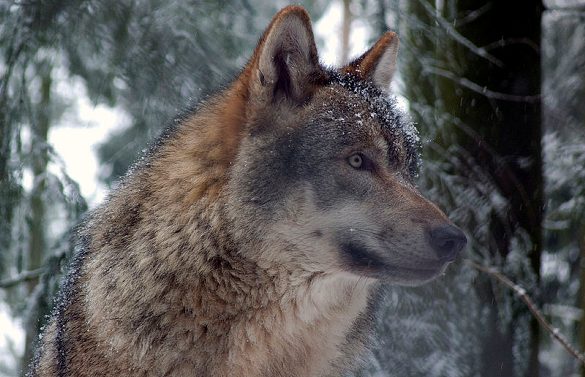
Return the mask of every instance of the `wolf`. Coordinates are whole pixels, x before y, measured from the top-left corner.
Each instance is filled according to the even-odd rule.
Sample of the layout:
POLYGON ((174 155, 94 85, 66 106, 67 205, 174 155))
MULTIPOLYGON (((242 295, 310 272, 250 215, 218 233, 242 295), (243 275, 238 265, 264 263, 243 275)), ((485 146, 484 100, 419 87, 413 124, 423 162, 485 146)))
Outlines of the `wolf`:
POLYGON ((89 215, 78 231, 79 249, 72 262, 28 376, 339 376, 354 370, 368 349, 381 286, 387 283, 417 285, 433 280, 454 260, 467 241, 464 235, 439 208, 421 195, 414 184, 418 166, 418 140, 412 124, 387 93, 396 65, 398 38, 392 31, 385 34, 366 52, 348 65, 333 70, 320 65, 309 16, 300 6, 289 6, 278 12, 265 31, 246 66, 228 87, 178 119, 163 135, 101 205, 89 215))

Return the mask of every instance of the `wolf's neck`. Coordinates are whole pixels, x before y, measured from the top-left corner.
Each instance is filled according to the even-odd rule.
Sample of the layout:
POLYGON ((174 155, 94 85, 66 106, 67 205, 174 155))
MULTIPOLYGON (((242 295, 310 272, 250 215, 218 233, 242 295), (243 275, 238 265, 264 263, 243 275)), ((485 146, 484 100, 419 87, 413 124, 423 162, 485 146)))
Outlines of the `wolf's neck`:
POLYGON ((218 349, 219 353, 227 356, 217 367, 215 375, 233 375, 266 376, 271 375, 320 376, 331 371, 336 360, 343 359, 344 345, 349 335, 360 335, 353 332, 357 318, 366 310, 372 282, 343 276, 316 276, 303 282, 291 281, 286 277, 279 277, 274 281, 249 292, 242 291, 229 302, 210 290, 200 292, 211 297, 216 309, 215 316, 218 320, 210 324, 208 332, 220 331, 215 335, 222 336, 225 341, 223 349, 218 349))
MULTIPOLYGON (((375 282, 371 280, 340 272, 333 274, 302 272, 286 266, 261 267, 256 263, 245 258, 240 250, 230 249, 234 241, 221 229, 214 229, 218 233, 208 232, 206 236, 216 240, 211 243, 220 249, 203 251, 208 255, 215 254, 208 262, 207 267, 199 272, 197 293, 199 297, 193 310, 196 322, 204 325, 206 330, 201 339, 202 345, 208 340, 220 338, 225 340, 217 352, 226 355, 218 365, 215 375, 273 375, 318 376, 328 369, 334 361, 342 356, 342 347, 358 316, 366 310, 370 291, 375 282)), ((284 250, 273 250, 275 254, 284 250)))
MULTIPOLYGON (((118 213, 105 210, 98 220, 108 222, 106 230, 94 235, 92 249, 96 251, 87 262, 84 284, 88 287, 88 323, 96 329, 97 340, 116 354, 124 350, 133 355, 129 361, 140 368, 146 352, 166 356, 157 358, 156 368, 170 373, 178 368, 204 368, 212 375, 222 376, 237 375, 280 375, 311 376, 320 375, 330 363, 341 356, 341 348, 357 317, 366 309, 371 282, 348 275, 337 275, 293 273, 284 266, 262 267, 245 257, 230 234, 219 204, 185 208, 181 200, 164 202, 152 199, 153 207, 138 207, 129 202, 111 203, 125 210, 118 213), (176 353, 164 352, 170 349, 183 350, 176 353)), ((147 190, 141 190, 140 195, 148 195, 147 190)), ((178 183, 170 189, 180 188, 178 183)))

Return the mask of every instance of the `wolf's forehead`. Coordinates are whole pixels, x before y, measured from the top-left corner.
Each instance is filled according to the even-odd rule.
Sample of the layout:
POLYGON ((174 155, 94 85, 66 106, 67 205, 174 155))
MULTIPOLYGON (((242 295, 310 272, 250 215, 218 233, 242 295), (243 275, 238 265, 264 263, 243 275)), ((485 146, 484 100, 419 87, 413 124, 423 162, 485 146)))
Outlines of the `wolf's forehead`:
POLYGON ((385 135, 381 132, 379 132, 373 136, 373 143, 377 149, 382 150, 388 150, 391 148, 392 142, 389 138, 385 137, 385 135))
POLYGON ((332 122, 336 127, 336 132, 343 134, 351 133, 356 135, 354 139, 366 140, 376 148, 386 152, 390 158, 394 158, 404 162, 412 176, 416 176, 419 166, 419 138, 418 133, 411 120, 398 108, 396 100, 386 95, 368 82, 356 81, 352 78, 347 76, 337 76, 337 78, 319 91, 314 99, 318 116, 325 121, 332 122))
POLYGON ((384 140, 391 144, 402 142, 415 146, 418 142, 418 134, 413 125, 397 106, 395 101, 367 83, 342 83, 335 81, 322 89, 315 99, 319 116, 345 124, 347 128, 342 131, 354 130, 361 133, 367 133, 371 137, 375 137, 381 144, 384 140))

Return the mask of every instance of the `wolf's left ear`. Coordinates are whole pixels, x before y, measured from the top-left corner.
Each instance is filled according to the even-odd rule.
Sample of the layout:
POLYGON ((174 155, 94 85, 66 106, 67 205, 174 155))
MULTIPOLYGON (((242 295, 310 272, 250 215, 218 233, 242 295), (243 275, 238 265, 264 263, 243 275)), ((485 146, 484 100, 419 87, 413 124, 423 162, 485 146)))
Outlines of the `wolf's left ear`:
POLYGON ((251 63, 251 70, 249 80, 251 100, 263 103, 286 99, 298 103, 304 102, 312 91, 312 78, 320 69, 314 37, 308 13, 300 6, 289 6, 278 12, 268 27, 255 50, 251 63))
POLYGON ((386 32, 373 46, 361 56, 346 66, 342 67, 341 71, 345 73, 352 73, 364 80, 372 81, 380 90, 387 92, 389 88, 392 78, 396 69, 396 63, 399 44, 398 36, 393 32, 386 32))

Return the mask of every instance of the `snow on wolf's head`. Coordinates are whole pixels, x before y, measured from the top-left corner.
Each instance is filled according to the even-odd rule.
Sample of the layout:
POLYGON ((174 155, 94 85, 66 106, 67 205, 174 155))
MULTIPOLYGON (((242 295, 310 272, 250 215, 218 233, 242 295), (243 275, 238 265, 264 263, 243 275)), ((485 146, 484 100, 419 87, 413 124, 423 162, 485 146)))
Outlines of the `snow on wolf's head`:
POLYGON ((399 111, 387 92, 396 66, 398 36, 390 32, 383 35, 370 50, 348 65, 337 69, 320 66, 309 17, 301 7, 290 6, 278 13, 263 35, 250 61, 234 85, 233 110, 241 121, 225 193, 229 215, 234 224, 234 236, 244 247, 240 252, 267 268, 283 268, 303 274, 335 274, 381 279, 401 284, 419 284, 438 276, 449 262, 453 261, 466 242, 464 234, 448 220, 444 213, 420 194, 414 184, 418 161, 418 138, 412 123, 399 111))

